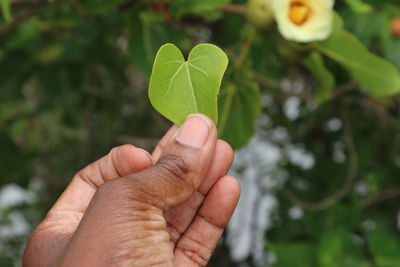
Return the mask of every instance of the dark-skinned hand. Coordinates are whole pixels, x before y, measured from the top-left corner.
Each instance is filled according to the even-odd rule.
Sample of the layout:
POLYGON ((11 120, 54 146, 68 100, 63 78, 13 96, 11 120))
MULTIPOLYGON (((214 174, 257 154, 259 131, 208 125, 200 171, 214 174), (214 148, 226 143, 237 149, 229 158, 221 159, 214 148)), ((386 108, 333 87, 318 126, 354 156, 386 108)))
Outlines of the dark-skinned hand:
POLYGON ((232 163, 233 153, 229 145, 222 140, 218 140, 216 127, 208 117, 200 114, 190 115, 182 127, 173 126, 161 140, 152 155, 131 145, 126 145, 114 148, 109 154, 78 172, 65 191, 30 237, 24 254, 23 265, 29 267, 72 266, 143 266, 206 266, 224 229, 236 206, 240 193, 240 187, 235 178, 226 175, 232 163))

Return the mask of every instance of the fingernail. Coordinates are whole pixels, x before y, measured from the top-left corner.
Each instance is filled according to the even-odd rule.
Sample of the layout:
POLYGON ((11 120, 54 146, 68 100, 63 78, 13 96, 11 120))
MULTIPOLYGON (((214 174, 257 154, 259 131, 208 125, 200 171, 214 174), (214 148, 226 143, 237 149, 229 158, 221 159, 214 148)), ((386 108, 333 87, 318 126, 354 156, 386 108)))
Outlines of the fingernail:
POLYGON ((210 124, 208 120, 198 113, 193 115, 189 115, 185 122, 181 127, 176 138, 178 142, 186 145, 191 147, 198 148, 202 147, 207 141, 210 133, 210 124))
POLYGON ((147 151, 141 148, 136 148, 141 151, 149 157, 149 158, 152 162, 154 164, 153 158, 151 154, 147 151))

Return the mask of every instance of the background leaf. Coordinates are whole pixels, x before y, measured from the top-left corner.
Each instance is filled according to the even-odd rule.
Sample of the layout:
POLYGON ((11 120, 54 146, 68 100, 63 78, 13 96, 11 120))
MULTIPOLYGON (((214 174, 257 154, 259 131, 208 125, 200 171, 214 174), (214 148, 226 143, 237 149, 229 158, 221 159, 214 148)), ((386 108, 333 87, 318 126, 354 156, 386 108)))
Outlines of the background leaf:
POLYGON ((343 65, 353 76, 358 81, 362 84, 364 89, 366 92, 376 96, 388 96, 400 92, 400 75, 399 71, 394 65, 380 57, 368 51, 353 35, 346 31, 342 30, 337 30, 332 34, 330 38, 323 42, 315 43, 316 47, 320 52, 343 65))
POLYGON ((295 242, 287 244, 279 243, 268 245, 269 250, 276 255, 276 263, 272 264, 273 267, 285 267, 289 266, 298 267, 305 267, 316 266, 315 253, 315 249, 308 243, 293 243, 295 242))
POLYGON ((209 11, 213 11, 218 8, 232 1, 230 0, 175 0, 171 2, 171 12, 176 15, 180 16, 186 13, 201 13, 209 11))
POLYGON ((370 244, 372 252, 376 257, 377 263, 378 266, 387 267, 393 267, 399 264, 400 260, 400 256, 398 253, 399 247, 400 249, 400 244, 399 239, 395 238, 396 234, 390 232, 392 231, 388 229, 384 229, 379 225, 378 228, 368 233, 368 241, 370 244))
POLYGON ((133 65, 144 73, 145 75, 150 76, 153 63, 158 50, 164 43, 172 43, 176 44, 184 50, 182 51, 189 51, 192 45, 183 38, 183 32, 180 30, 172 27, 165 23, 164 19, 161 13, 157 13, 146 11, 137 16, 131 16, 127 15, 125 19, 128 24, 129 37, 128 44, 128 54, 132 61, 133 65))
POLYGON ((241 78, 234 83, 225 84, 221 90, 219 98, 220 122, 219 120, 218 129, 220 137, 229 143, 233 148, 237 149, 242 147, 248 143, 250 139, 254 134, 257 119, 261 109, 261 105, 260 90, 258 84, 254 82, 253 75, 247 70, 243 70, 241 74, 241 78))
POLYGON ((330 71, 325 65, 322 57, 318 52, 313 52, 304 60, 304 64, 312 74, 314 79, 314 84, 316 92, 315 93, 316 100, 318 103, 322 103, 330 99, 332 95, 332 91, 335 84, 334 76, 330 71))
POLYGON ((11 11, 10 0, 0 0, 1 12, 2 10, 3 17, 6 22, 8 22, 12 20, 11 11))
POLYGON ((354 12, 359 13, 367 13, 372 11, 373 10, 372 6, 368 4, 363 2, 362 0, 345 0, 345 1, 350 7, 354 12))

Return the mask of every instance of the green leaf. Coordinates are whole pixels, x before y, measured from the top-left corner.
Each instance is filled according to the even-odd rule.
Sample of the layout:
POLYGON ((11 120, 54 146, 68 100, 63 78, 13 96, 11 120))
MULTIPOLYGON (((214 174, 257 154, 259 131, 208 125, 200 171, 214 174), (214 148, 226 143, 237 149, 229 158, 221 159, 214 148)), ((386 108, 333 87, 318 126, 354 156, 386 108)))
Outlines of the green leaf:
POLYGON ((179 16, 180 16, 186 13, 200 13, 209 11, 213 11, 226 4, 230 2, 232 0, 173 0, 175 1, 171 1, 171 5, 170 10, 174 15, 179 16))
POLYGON ((0 4, 3 17, 6 22, 10 22, 12 19, 11 13, 10 0, 0 0, 0 4))
POLYGON ((371 47, 375 49, 388 41, 392 39, 391 18, 387 14, 381 13, 369 13, 355 16, 354 15, 346 18, 346 30, 350 32, 356 36, 363 45, 367 47, 371 47))
POLYGON ((320 53, 313 52, 304 60, 304 64, 312 74, 315 80, 315 87, 316 91, 315 94, 317 103, 322 103, 330 99, 332 95, 332 90, 335 84, 334 76, 327 68, 324 63, 323 58, 320 53))
POLYGON ((298 243, 292 242, 294 243, 271 243, 267 245, 268 249, 276 255, 276 262, 271 265, 273 267, 285 267, 289 266, 296 267, 304 267, 317 266, 315 260, 315 247, 310 243, 298 243))
POLYGON ((240 148, 247 144, 248 142, 254 134, 256 125, 256 120, 261 110, 260 91, 259 87, 252 77, 251 73, 245 70, 242 70, 241 77, 237 82, 228 84, 222 88, 219 100, 219 107, 221 114, 218 130, 221 139, 223 139, 229 143, 234 149, 240 148))
POLYGON ((186 62, 180 50, 174 44, 165 44, 159 50, 156 56, 150 80, 149 91, 149 97, 152 104, 155 109, 171 121, 178 125, 182 124, 189 114, 198 113, 202 113, 208 115, 216 124, 218 120, 217 97, 223 76, 228 64, 228 59, 225 53, 221 49, 214 45, 210 44, 200 44, 193 48, 186 62))
POLYGON ((373 11, 373 7, 370 5, 365 3, 361 0, 345 0, 345 1, 350 8, 356 13, 362 14, 363 13, 368 13, 373 11))
POLYGON ((386 44, 385 49, 385 51, 384 51, 387 58, 390 58, 393 63, 399 68, 400 68, 400 39, 392 39, 386 44))
POLYGON ((331 267, 351 267, 355 266, 362 267, 370 267, 369 263, 363 258, 362 247, 354 241, 353 233, 347 228, 342 226, 344 224, 340 224, 334 227, 330 227, 329 230, 321 233, 319 244, 317 248, 317 258, 319 263, 318 266, 331 267))
POLYGON ((361 42, 350 33, 344 30, 337 30, 325 41, 316 43, 316 47, 320 52, 343 65, 352 75, 354 79, 358 81, 363 85, 363 89, 368 93, 375 96, 389 96, 398 93, 400 90, 400 74, 398 69, 392 64, 386 60, 368 51, 361 42))
POLYGON ((99 2, 95 0, 86 0, 84 1, 80 1, 80 3, 84 11, 89 13, 92 14, 96 14, 98 15, 105 14, 108 12, 115 10, 121 2, 120 0, 113 0, 103 1, 99 2))
POLYGON ((125 17, 128 25, 129 34, 128 45, 128 52, 134 66, 147 76, 150 76, 153 62, 154 62, 155 56, 159 47, 166 43, 174 43, 181 47, 189 49, 191 48, 190 42, 188 46, 185 42, 184 34, 181 30, 172 28, 169 24, 166 24, 161 14, 159 14, 152 12, 147 11, 139 13, 139 16, 130 14, 125 17))
POLYGON ((400 262, 400 257, 399 253, 400 243, 396 235, 396 233, 388 229, 385 229, 383 225, 378 225, 376 229, 368 233, 368 242, 370 246, 371 251, 375 257, 377 264, 377 266, 388 267, 398 266, 400 262))

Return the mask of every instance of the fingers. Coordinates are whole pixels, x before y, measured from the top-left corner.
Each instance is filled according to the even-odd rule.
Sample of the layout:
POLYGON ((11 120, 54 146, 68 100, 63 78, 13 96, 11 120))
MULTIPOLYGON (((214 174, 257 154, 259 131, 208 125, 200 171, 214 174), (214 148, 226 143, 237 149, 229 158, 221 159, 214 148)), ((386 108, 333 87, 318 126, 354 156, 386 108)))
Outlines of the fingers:
POLYGON ((225 227, 234 211, 240 196, 240 186, 237 180, 230 176, 225 176, 220 179, 212 188, 199 211, 196 217, 187 230, 177 243, 175 250, 175 259, 174 266, 206 266, 222 234, 225 227))
POLYGON ((204 179, 200 186, 198 190, 201 194, 206 195, 214 184, 216 183, 216 181, 227 173, 232 165, 234 153, 230 145, 222 140, 218 140, 214 158, 212 164, 208 173, 206 179, 204 179))
POLYGON ((216 145, 215 154, 209 171, 203 180, 200 186, 191 196, 188 200, 170 209, 164 214, 168 225, 167 229, 171 236, 171 241, 173 244, 177 241, 193 219, 196 214, 198 209, 203 201, 205 196, 218 179, 226 175, 231 165, 233 158, 233 152, 230 146, 224 141, 218 140, 216 145))
POLYGON ((100 186, 105 182, 115 178, 128 175, 142 170, 151 166, 152 162, 151 156, 145 151, 130 145, 124 145, 112 149, 106 156, 89 165, 79 172, 77 174, 64 192, 60 197, 52 209, 53 210, 66 210, 84 212, 97 189, 100 186))

